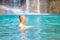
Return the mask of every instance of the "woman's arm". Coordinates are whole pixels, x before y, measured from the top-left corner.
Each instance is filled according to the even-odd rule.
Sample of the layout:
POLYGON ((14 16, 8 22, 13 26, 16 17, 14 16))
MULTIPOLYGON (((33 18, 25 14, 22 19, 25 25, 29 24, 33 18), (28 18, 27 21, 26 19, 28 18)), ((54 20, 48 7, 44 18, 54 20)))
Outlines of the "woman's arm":
POLYGON ((34 26, 26 26, 26 29, 32 28, 34 26))

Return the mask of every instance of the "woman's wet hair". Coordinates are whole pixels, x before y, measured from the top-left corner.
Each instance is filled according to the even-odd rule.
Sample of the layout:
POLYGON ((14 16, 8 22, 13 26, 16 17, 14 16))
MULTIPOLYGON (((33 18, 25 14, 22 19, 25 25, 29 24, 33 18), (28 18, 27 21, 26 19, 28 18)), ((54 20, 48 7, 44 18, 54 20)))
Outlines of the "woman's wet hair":
POLYGON ((19 18, 21 17, 20 15, 19 18))
POLYGON ((20 19, 21 16, 19 16, 19 20, 21 21, 21 17, 20 19))

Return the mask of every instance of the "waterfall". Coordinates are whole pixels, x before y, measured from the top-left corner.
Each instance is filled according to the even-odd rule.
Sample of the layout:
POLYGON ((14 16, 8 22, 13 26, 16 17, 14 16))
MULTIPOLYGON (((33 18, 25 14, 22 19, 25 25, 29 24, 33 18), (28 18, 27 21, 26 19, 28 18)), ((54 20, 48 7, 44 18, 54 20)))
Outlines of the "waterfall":
POLYGON ((41 1, 37 0, 37 12, 40 13, 40 2, 41 1))
POLYGON ((29 11, 29 0, 26 0, 26 13, 30 12, 29 11))
MULTIPOLYGON (((36 3, 36 7, 38 8, 34 9, 39 13, 40 13, 40 5, 39 0, 33 0, 34 3, 36 3)), ((26 12, 28 13, 30 11, 29 6, 30 6, 30 2, 29 1, 31 0, 26 0, 26 12)))
POLYGON ((21 6, 21 0, 11 0, 10 3, 12 7, 17 7, 21 6))
MULTIPOLYGON (((11 9, 14 9, 14 8, 17 9, 18 11, 21 12, 22 9, 22 12, 26 12, 26 13, 35 13, 36 12, 36 13, 40 13, 40 0, 26 0, 26 7, 25 8, 27 9, 25 11, 23 11, 23 8, 20 7, 21 6, 21 3, 22 3, 21 0, 4 0, 2 1, 3 4, 10 3, 8 4, 9 7, 6 6, 6 8, 8 8, 10 10, 10 7, 11 9), (34 6, 32 7, 32 9, 35 9, 31 11, 30 6, 31 4, 33 4, 34 6), (32 3, 30 3, 32 1, 32 3), (6 1, 7 1, 7 2, 6 1), (20 8, 20 9, 19 9, 20 8), (31 12, 30 11, 31 11, 31 12), (32 12, 33 11, 33 12, 32 12)), ((16 10, 12 10, 16 12, 16 10)), ((4 7, 5 7, 5 6, 4 7)), ((23 7, 23 6, 22 6, 23 7)))

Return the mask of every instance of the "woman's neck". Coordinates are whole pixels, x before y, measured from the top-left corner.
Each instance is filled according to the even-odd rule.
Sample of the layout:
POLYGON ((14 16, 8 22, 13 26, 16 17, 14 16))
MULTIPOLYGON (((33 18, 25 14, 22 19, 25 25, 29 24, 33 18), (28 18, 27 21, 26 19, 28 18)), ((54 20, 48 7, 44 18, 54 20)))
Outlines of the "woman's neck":
POLYGON ((20 22, 23 24, 24 24, 24 22, 20 22))

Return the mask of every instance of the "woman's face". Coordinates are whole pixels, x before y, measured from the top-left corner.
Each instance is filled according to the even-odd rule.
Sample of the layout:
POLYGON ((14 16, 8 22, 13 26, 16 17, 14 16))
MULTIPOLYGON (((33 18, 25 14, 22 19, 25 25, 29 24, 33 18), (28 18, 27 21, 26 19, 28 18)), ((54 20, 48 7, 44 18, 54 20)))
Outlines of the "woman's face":
POLYGON ((21 22, 25 23, 26 21, 26 20, 25 16, 21 16, 21 18, 20 16, 21 22))

